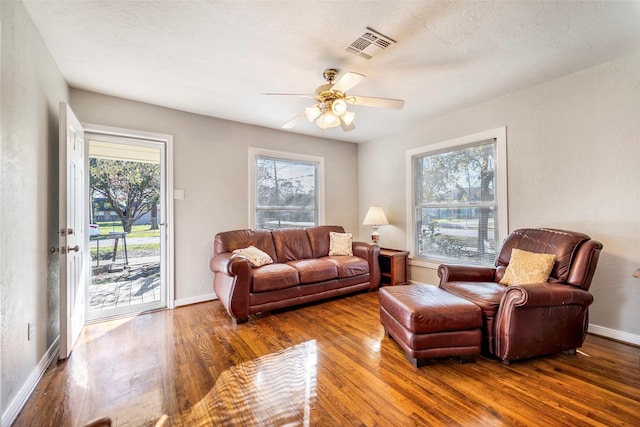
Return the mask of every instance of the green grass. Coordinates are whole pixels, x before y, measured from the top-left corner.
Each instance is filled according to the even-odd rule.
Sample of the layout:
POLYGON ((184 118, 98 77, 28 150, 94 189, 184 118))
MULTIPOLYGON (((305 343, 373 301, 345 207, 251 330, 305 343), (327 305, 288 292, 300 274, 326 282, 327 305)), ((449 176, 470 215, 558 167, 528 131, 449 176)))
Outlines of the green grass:
MULTIPOLYGON (((160 229, 152 230, 151 229, 149 224, 143 224, 141 225, 133 225, 131 232, 127 236, 128 238, 141 237, 156 237, 160 236, 160 229)), ((98 222, 100 229, 100 235, 107 235, 111 232, 123 232, 123 228, 121 222, 117 221, 115 222, 98 222)))
MULTIPOLYGON (((127 252, 129 257, 134 256, 136 251, 151 251, 156 250, 159 254, 160 248, 160 244, 133 244, 135 245, 127 244, 127 252)), ((112 258, 113 254, 113 248, 111 245, 106 247, 100 247, 99 255, 101 260, 108 260, 112 258)), ((123 252, 125 248, 119 244, 116 257, 120 258, 124 256, 123 252)), ((91 260, 96 260, 96 252, 97 252, 95 247, 90 247, 91 260)))

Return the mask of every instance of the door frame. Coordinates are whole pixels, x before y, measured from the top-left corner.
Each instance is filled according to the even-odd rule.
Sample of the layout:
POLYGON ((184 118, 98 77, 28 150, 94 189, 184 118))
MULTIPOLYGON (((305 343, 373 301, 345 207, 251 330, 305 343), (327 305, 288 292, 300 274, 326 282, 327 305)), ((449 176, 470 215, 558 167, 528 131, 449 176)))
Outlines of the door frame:
MULTIPOLYGON (((90 123, 82 123, 85 133, 138 140, 144 140, 157 143, 164 144, 165 148, 165 152, 166 168, 164 182, 165 189, 166 211, 163 219, 164 227, 164 234, 166 241, 166 260, 161 260, 165 263, 166 297, 167 308, 175 309, 175 290, 174 273, 175 269, 174 250, 174 210, 173 187, 173 137, 172 135, 121 128, 94 124, 90 123)), ((89 189, 89 173, 87 173, 85 187, 89 189)), ((88 225, 89 217, 89 213, 87 208, 85 221, 88 225)), ((87 151, 89 142, 88 137, 85 143, 87 151)), ((87 155, 86 165, 87 171, 89 159, 87 155)))

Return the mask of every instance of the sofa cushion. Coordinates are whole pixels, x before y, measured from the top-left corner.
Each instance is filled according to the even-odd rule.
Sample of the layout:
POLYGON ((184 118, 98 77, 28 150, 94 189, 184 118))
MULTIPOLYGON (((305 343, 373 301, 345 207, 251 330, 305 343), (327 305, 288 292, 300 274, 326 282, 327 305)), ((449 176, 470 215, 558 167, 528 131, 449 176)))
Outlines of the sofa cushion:
POLYGON ((504 275, 499 282, 504 285, 519 285, 541 283, 546 283, 554 264, 555 258, 555 254, 542 254, 530 252, 514 248, 512 251, 511 259, 504 275))
POLYGON ((312 258, 320 258, 328 255, 330 242, 329 233, 331 232, 344 233, 345 231, 342 226, 337 226, 325 225, 323 226, 311 227, 306 229, 307 234, 312 248, 312 258))
POLYGON ((330 241, 329 254, 331 256, 352 256, 353 254, 352 245, 353 247, 353 238, 351 233, 343 233, 329 232, 330 241))
POLYGON ((294 260, 313 258, 310 242, 307 233, 305 229, 276 229, 271 231, 277 256, 277 262, 283 263, 294 260))
POLYGON ((298 285, 300 282, 298 271, 294 268, 286 264, 278 263, 261 266, 253 270, 253 277, 252 292, 264 292, 282 289, 298 285))
POLYGON ((271 232, 267 230, 254 230, 245 229, 241 230, 236 230, 217 233, 214 242, 214 254, 226 252, 232 252, 237 249, 245 248, 251 246, 256 247, 269 255, 274 260, 276 260, 276 252, 271 232))
POLYGON ((506 286, 493 282, 457 282, 454 281, 441 283, 440 287, 449 292, 464 298, 472 302, 481 308, 484 316, 494 317, 496 313, 503 295, 508 288, 506 286))
POLYGON ((353 256, 330 256, 321 258, 336 265, 339 278, 344 278, 357 276, 369 273, 369 265, 367 261, 359 257, 353 256))
POLYGON ((310 259, 296 260, 287 262, 287 265, 291 266, 297 270, 299 275, 301 284, 313 283, 338 278, 338 270, 336 265, 323 259, 310 259))
POLYGON ((496 260, 495 266, 507 266, 509 263, 512 249, 516 248, 530 252, 552 254, 556 256, 554 265, 550 274, 550 281, 562 282, 566 282, 568 277, 570 267, 574 256, 579 246, 586 241, 590 239, 588 235, 561 230, 540 228, 542 229, 519 229, 512 232, 504 241, 499 255, 496 260))

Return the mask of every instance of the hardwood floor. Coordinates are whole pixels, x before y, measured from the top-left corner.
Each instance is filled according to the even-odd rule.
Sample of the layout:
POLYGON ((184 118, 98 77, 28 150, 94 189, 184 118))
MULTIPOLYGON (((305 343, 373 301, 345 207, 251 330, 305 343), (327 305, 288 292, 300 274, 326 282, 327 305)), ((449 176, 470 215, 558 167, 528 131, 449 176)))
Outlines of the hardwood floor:
POLYGON ((388 426, 430 425, 491 426, 535 425, 572 426, 640 426, 640 348, 590 335, 576 357, 561 354, 503 365, 496 360, 479 356, 476 363, 460 364, 455 359, 443 359, 417 370, 406 360, 398 345, 385 336, 379 321, 377 292, 360 294, 293 309, 261 315, 244 324, 234 325, 219 302, 210 302, 87 326, 70 359, 50 367, 17 419, 14 426, 79 426, 95 418, 108 415, 116 426, 273 425, 388 426))

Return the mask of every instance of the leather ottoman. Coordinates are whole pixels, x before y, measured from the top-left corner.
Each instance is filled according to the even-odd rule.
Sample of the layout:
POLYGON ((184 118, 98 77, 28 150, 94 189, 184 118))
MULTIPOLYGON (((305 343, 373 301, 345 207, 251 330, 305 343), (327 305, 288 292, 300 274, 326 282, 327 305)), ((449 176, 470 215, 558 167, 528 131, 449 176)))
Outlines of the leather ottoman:
POLYGON ((462 363, 474 362, 476 355, 480 354, 482 338, 482 318, 481 309, 471 302, 431 285, 416 284, 391 287, 384 287, 379 290, 380 312, 380 320, 388 337, 393 338, 403 349, 407 358, 414 366, 419 367, 430 364, 432 358, 459 357, 462 363))

